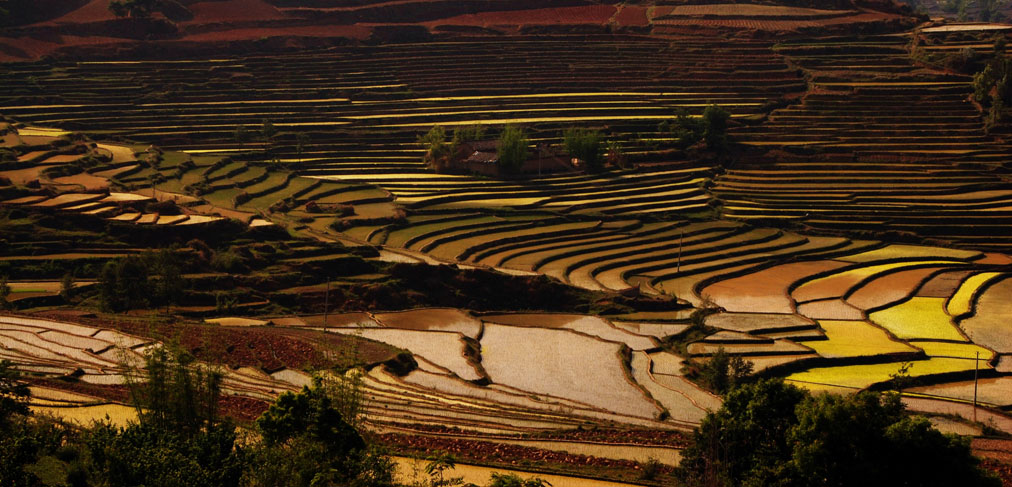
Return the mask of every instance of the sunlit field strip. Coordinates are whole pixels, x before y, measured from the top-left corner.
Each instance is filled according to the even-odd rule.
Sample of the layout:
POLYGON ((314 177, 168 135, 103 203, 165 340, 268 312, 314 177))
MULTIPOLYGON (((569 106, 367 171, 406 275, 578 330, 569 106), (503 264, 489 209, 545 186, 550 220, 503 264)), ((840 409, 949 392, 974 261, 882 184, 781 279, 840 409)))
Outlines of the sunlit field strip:
MULTIPOLYGON (((499 125, 556 122, 601 121, 651 120, 671 120, 673 116, 669 115, 632 115, 598 116, 558 117, 519 118, 503 119, 486 119, 451 121, 440 122, 439 125, 448 126, 475 125, 499 125)), ((432 122, 419 123, 393 124, 374 125, 371 127, 382 128, 432 127, 432 122)), ((732 114, 731 118, 741 118, 751 116, 750 114, 732 114)), ((689 115, 694 118, 701 118, 701 115, 689 115)))
POLYGON ((955 316, 966 314, 972 311, 972 305, 974 297, 980 288, 990 281, 1005 274, 998 272, 984 272, 971 276, 965 280, 951 297, 946 305, 946 310, 950 315, 955 316))
POLYGON ((945 298, 919 297, 914 297, 906 301, 877 312, 869 314, 869 319, 875 323, 885 328, 899 338, 908 339, 922 339, 945 340, 960 342, 967 341, 958 331, 952 321, 952 317, 945 312, 945 298))
MULTIPOLYGON (((785 380, 862 389, 874 384, 891 380, 891 374, 896 374, 903 363, 886 363, 884 364, 868 364, 813 368, 802 372, 792 373, 785 380)), ((910 377, 917 377, 948 373, 973 371, 975 366, 974 361, 958 358, 932 358, 910 362, 912 366, 908 372, 910 377)), ((979 368, 988 367, 982 363, 979 368)))

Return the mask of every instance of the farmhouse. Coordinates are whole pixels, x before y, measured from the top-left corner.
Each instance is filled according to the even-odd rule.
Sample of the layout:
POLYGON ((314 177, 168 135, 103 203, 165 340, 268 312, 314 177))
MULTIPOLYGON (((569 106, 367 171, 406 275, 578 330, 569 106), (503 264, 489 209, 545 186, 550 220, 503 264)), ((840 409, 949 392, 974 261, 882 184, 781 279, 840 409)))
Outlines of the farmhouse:
MULTIPOLYGON (((452 171, 496 177, 502 176, 504 174, 499 163, 498 150, 498 141, 492 140, 469 142, 462 144, 455 157, 449 164, 452 171)), ((521 166, 519 173, 524 174, 538 174, 568 172, 574 172, 578 170, 578 166, 546 146, 539 146, 521 166)))

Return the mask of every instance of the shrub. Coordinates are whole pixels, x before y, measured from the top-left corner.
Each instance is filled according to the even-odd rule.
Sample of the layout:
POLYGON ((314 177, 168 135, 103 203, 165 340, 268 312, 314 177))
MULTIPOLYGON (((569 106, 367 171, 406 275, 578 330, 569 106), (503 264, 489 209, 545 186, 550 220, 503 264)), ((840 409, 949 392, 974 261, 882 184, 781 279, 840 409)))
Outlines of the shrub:
POLYGON ((590 129, 578 128, 569 128, 564 133, 564 145, 566 150, 570 155, 584 161, 589 170, 600 170, 603 166, 602 143, 602 135, 600 131, 590 129))

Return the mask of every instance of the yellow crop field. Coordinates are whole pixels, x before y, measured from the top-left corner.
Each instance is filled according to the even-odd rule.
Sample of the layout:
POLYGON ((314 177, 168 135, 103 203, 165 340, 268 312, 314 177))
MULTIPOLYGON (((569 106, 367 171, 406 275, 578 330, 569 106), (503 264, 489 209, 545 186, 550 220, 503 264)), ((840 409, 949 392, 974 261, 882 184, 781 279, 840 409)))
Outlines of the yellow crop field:
MULTIPOLYGON (((977 352, 981 361, 987 361, 993 357, 994 352, 983 347, 970 343, 937 342, 933 341, 910 341, 911 345, 924 350, 927 355, 933 357, 941 357, 971 359, 975 359, 977 352)), ((981 362, 981 366, 985 365, 981 362)))
POLYGON ((886 332, 864 321, 820 320, 819 324, 824 329, 827 340, 817 340, 805 342, 805 345, 814 350, 823 357, 834 358, 864 356, 905 352, 916 352, 914 348, 890 338, 886 332))
POLYGON ((979 289, 989 281, 1003 275, 1002 273, 996 272, 984 272, 971 276, 965 280, 949 300, 946 307, 949 314, 953 316, 957 316, 969 313, 972 309, 973 298, 979 289))
MULTIPOLYGON (((896 374, 902 363, 886 363, 884 364, 869 364, 832 367, 819 367, 792 374, 785 379, 792 381, 862 389, 874 384, 891 380, 890 374, 896 374)), ((972 371, 974 367, 973 361, 955 358, 930 358, 930 359, 911 362, 912 366, 908 372, 911 377, 966 371, 972 371)))
POLYGON ((125 426, 130 422, 137 421, 137 412, 135 408, 118 404, 106 404, 102 405, 73 407, 32 406, 31 410, 36 414, 48 414, 66 421, 86 425, 96 421, 103 421, 107 419, 116 426, 125 426))
POLYGON ((869 315, 870 320, 882 326, 898 337, 906 339, 929 339, 965 342, 966 340, 958 331, 952 322, 951 317, 945 312, 945 298, 915 297, 912 299, 869 315))
POLYGON ((840 260, 855 262, 871 262, 881 260, 901 258, 947 258, 963 260, 973 260, 981 257, 981 253, 976 251, 908 245, 890 245, 885 247, 857 254, 841 257, 840 260))

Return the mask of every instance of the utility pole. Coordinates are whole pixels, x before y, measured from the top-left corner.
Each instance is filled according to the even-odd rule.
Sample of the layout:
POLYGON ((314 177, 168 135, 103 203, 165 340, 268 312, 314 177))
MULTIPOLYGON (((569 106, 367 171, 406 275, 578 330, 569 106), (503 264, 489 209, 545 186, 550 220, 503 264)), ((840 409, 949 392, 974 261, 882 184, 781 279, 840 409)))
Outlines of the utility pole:
POLYGON ((684 232, 684 230, 681 230, 680 233, 679 244, 678 257, 676 267, 676 272, 680 272, 680 264, 682 251, 684 232))
POLYGON ((324 322, 324 327, 325 331, 328 327, 329 307, 329 297, 330 281, 329 276, 326 284, 325 299, 324 322))
POLYGON ((977 404, 978 382, 979 356, 979 351, 977 351, 975 357, 975 363, 974 386, 973 409, 973 420, 976 424, 977 420, 977 404))

